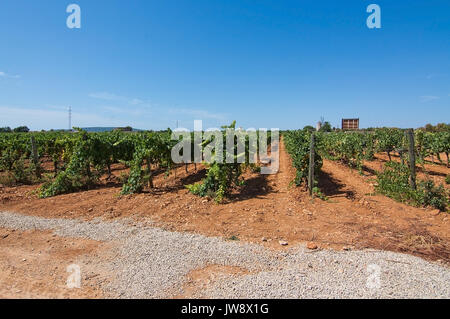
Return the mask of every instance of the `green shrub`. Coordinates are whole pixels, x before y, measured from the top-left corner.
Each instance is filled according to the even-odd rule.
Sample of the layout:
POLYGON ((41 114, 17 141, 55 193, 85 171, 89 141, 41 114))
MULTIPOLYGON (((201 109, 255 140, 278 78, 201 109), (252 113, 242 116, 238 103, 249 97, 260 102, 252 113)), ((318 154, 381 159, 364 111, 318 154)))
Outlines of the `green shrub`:
MULTIPOLYGON (((304 183, 308 184, 309 163, 310 147, 310 143, 312 134, 307 130, 298 130, 296 131, 289 131, 283 134, 284 141, 287 151, 291 157, 293 166, 296 168, 296 176, 294 182, 298 187, 304 183)), ((314 158, 315 162, 314 166, 315 172, 315 176, 319 176, 320 170, 323 165, 323 161, 320 154, 316 153, 314 158)), ((320 145, 320 140, 319 136, 316 136, 316 143, 320 145)), ((316 179, 314 185, 317 186, 317 181, 316 179)))
MULTIPOLYGON (((215 147, 212 153, 212 161, 209 163, 205 163, 207 172, 205 178, 199 183, 185 186, 192 194, 203 197, 212 197, 217 203, 221 203, 231 192, 234 187, 239 187, 244 185, 244 180, 242 177, 243 168, 248 167, 249 166, 248 147, 247 137, 244 135, 240 135, 235 138, 245 139, 245 151, 241 154, 237 154, 237 144, 234 145, 234 151, 231 155, 234 160, 230 163, 227 163, 227 150, 220 154, 215 147), (245 156, 244 163, 240 163, 240 160, 245 156), (217 156, 222 156, 221 158, 217 156)), ((235 130, 236 123, 235 121, 229 126, 224 126, 222 131, 224 144, 216 146, 225 148, 226 134, 226 130, 233 131, 235 130)), ((216 143, 214 138, 210 138, 203 141, 201 146, 204 147, 212 143, 216 143)))
POLYGON ((428 206, 436 208, 442 211, 445 211, 449 203, 448 194, 442 185, 437 187, 431 180, 423 181, 419 181, 417 184, 417 189, 413 189, 410 185, 409 180, 410 175, 408 166, 395 162, 387 162, 383 171, 377 175, 377 191, 397 201, 411 204, 415 206, 428 206))
POLYGON ((0 175, 0 185, 3 185, 8 187, 15 186, 17 182, 11 174, 2 174, 4 175, 0 175))
POLYGON ((223 164, 215 162, 207 166, 207 176, 199 183, 185 186, 192 194, 204 197, 209 197, 214 198, 217 203, 221 203, 231 190, 233 186, 243 186, 244 181, 240 179, 242 171, 240 164, 223 164))
POLYGON ((36 183, 40 181, 36 176, 36 166, 31 161, 27 166, 25 163, 26 159, 25 154, 13 160, 9 166, 5 171, 5 175, 1 179, 0 183, 9 186, 14 186, 20 184, 30 185, 36 183))
POLYGON ((442 211, 445 211, 448 204, 448 197, 443 186, 441 185, 437 187, 434 185, 433 181, 429 180, 427 181, 421 181, 418 186, 419 202, 421 204, 424 206, 430 206, 438 209, 442 211))

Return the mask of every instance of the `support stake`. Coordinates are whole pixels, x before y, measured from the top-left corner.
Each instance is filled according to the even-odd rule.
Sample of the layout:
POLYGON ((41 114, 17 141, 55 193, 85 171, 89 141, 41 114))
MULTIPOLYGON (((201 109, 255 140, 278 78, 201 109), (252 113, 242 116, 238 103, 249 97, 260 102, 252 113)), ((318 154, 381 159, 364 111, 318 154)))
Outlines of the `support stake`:
POLYGON ((315 153, 315 135, 316 134, 312 133, 311 138, 310 150, 309 161, 309 166, 308 183, 309 193, 313 198, 314 178, 314 173, 315 153))
POLYGON ((39 164, 38 153, 35 139, 34 135, 31 135, 31 142, 33 161, 34 166, 35 164, 36 176, 37 178, 41 178, 41 172, 39 164))
POLYGON ((416 171, 415 148, 414 133, 413 129, 408 129, 406 133, 408 138, 408 146, 409 156, 410 176, 410 186, 414 189, 416 189, 416 171))

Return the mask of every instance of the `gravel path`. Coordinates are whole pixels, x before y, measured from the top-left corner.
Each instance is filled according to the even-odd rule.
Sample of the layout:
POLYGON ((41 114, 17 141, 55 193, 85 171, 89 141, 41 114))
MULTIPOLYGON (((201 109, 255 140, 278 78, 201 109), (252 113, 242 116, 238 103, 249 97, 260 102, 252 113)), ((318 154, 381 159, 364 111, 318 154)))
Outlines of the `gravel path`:
POLYGON ((90 222, 64 219, 48 219, 9 213, 0 213, 0 227, 22 230, 34 229, 43 230, 53 230, 58 236, 84 238, 115 243, 111 259, 95 261, 116 275, 107 285, 102 288, 108 296, 124 298, 163 298, 181 294, 188 272, 210 265, 237 266, 248 269, 251 273, 244 275, 221 274, 205 289, 195 292, 195 297, 223 298, 450 298, 450 268, 429 262, 413 256, 389 252, 371 250, 340 252, 326 250, 312 252, 299 245, 283 252, 275 252, 259 245, 225 241, 219 238, 211 238, 200 235, 165 231, 159 228, 125 219, 110 221, 95 220, 90 222))

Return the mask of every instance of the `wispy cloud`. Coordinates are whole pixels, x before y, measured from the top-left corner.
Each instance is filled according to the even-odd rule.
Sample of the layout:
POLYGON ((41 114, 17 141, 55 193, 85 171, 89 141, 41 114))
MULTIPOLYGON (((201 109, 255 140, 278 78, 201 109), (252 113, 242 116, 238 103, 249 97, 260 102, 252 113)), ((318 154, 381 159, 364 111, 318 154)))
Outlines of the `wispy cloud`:
POLYGON ((151 102, 146 102, 141 99, 137 98, 132 98, 115 94, 114 93, 104 92, 95 92, 97 93, 93 93, 89 94, 89 97, 96 99, 98 99, 108 101, 112 101, 124 103, 135 106, 144 106, 148 107, 151 106, 151 102))
POLYGON ((146 114, 148 115, 148 110, 146 110, 142 108, 128 108, 113 106, 101 106, 101 109, 108 112, 109 113, 117 114, 121 114, 129 116, 131 115, 134 116, 140 116, 146 114))
POLYGON ((108 101, 121 100, 123 97, 110 93, 106 92, 95 92, 97 93, 93 93, 89 94, 89 97, 97 99, 108 100, 108 101))
POLYGON ((122 108, 113 106, 102 106, 101 108, 106 111, 108 112, 115 113, 123 113, 127 111, 122 108))
MULTIPOLYGON (((68 122, 68 115, 67 110, 63 110, 48 108, 25 108, 13 106, 0 105, 0 114, 2 114, 1 122, 6 126, 16 127, 22 125, 26 125, 34 130, 47 129, 52 128, 56 129, 67 128, 68 122)), ((102 126, 124 126, 130 124, 121 119, 116 119, 99 114, 88 112, 83 113, 77 112, 72 112, 72 125, 81 127, 102 126)))
POLYGON ((436 100, 440 99, 439 98, 438 96, 426 95, 424 96, 420 96, 420 101, 423 102, 430 102, 436 100))
MULTIPOLYGON (((227 115, 222 113, 216 113, 205 110, 188 107, 184 106, 172 107, 163 106, 153 103, 148 100, 139 98, 133 98, 109 92, 95 92, 88 95, 92 98, 103 101, 107 105, 97 105, 96 107, 112 117, 133 119, 133 123, 141 121, 152 115, 154 120, 157 116, 166 123, 172 122, 175 123, 173 119, 186 120, 212 120, 222 122, 227 120, 227 115)), ((148 124, 144 123, 147 128, 148 124)))
POLYGON ((208 111, 203 110, 191 109, 183 108, 181 109, 170 109, 170 113, 173 114, 178 114, 189 115, 195 118, 196 119, 207 119, 224 120, 227 118, 225 114, 217 113, 212 113, 208 111))
POLYGON ((448 75, 443 73, 431 73, 427 75, 424 77, 428 80, 430 80, 436 78, 448 77, 448 75))
POLYGON ((49 104, 45 104, 44 107, 47 108, 55 110, 59 110, 68 111, 69 107, 68 105, 61 105, 49 104))
POLYGON ((11 75, 5 72, 1 71, 0 72, 0 77, 3 78, 12 78, 17 79, 21 77, 20 75, 11 75))

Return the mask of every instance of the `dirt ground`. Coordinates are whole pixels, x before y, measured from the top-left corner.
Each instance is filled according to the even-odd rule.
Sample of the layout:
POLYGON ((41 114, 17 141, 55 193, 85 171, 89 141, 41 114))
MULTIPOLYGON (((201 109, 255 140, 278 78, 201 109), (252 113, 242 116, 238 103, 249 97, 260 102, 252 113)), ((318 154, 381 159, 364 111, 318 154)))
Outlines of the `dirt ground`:
POLYGON ((99 287, 99 281, 103 279, 97 272, 93 266, 89 266, 89 260, 94 257, 98 257, 98 253, 104 244, 90 240, 58 237, 50 231, 22 231, 0 228, 0 298, 102 298, 102 293, 99 287), (83 282, 80 289, 68 289, 66 285, 67 278, 72 274, 66 268, 72 264, 82 265, 86 272, 82 278, 83 282))
POLYGON ((187 275, 187 280, 182 290, 185 292, 181 295, 175 295, 173 299, 190 299, 195 297, 195 293, 201 291, 209 286, 224 276, 230 275, 239 276, 245 275, 251 273, 246 269, 235 266, 210 265, 203 268, 192 271, 187 275))
MULTIPOLYGON (((164 229, 198 233, 230 239, 255 242, 277 249, 284 249, 279 243, 280 239, 291 244, 312 242, 320 248, 349 249, 372 248, 413 254, 430 260, 440 260, 450 262, 450 215, 431 209, 416 208, 396 202, 384 196, 374 194, 374 171, 380 170, 385 159, 383 155, 378 155, 375 161, 365 163, 365 172, 362 177, 358 172, 338 163, 325 160, 320 179, 320 187, 329 200, 311 199, 303 188, 297 188, 292 185, 295 171, 282 143, 280 149, 280 171, 275 175, 264 176, 254 173, 246 173, 246 186, 235 192, 227 203, 219 205, 209 200, 192 195, 185 189, 184 185, 200 181, 206 172, 200 165, 196 172, 193 165, 189 165, 187 174, 184 167, 180 167, 168 176, 161 172, 155 177, 155 189, 147 189, 144 193, 128 196, 119 196, 120 184, 117 177, 124 171, 119 164, 112 168, 117 179, 106 181, 96 189, 39 200, 34 192, 38 186, 0 187, 0 210, 49 217, 90 219, 96 217, 111 219, 125 217, 150 218, 164 229)), ((450 170, 443 165, 426 164, 428 175, 441 183, 450 170)), ((5 243, 0 239, 0 248, 5 243)))

